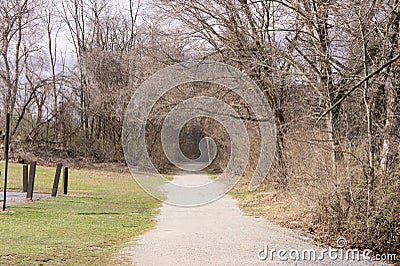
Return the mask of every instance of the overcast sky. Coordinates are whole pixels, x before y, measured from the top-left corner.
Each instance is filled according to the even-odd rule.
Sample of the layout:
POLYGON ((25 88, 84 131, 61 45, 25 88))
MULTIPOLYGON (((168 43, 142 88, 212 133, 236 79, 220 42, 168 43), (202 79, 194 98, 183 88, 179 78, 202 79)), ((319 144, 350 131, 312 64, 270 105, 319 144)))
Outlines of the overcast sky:
MULTIPOLYGON (((73 44, 71 40, 71 36, 68 27, 64 24, 58 33, 57 38, 57 67, 60 71, 62 67, 62 61, 61 57, 65 58, 66 67, 70 68, 74 66, 76 62, 76 53, 73 44)), ((119 11, 124 14, 124 13, 128 15, 129 9, 129 0, 111 0, 110 3, 113 8, 117 11, 119 11)), ((141 6, 142 13, 144 8, 144 6, 147 1, 145 0, 140 0, 141 6)), ((56 37, 56 31, 55 30, 52 34, 54 40, 56 37)), ((135 9, 137 5, 137 1, 134 2, 135 9)), ((47 45, 47 41, 48 40, 44 39, 46 47, 47 45)), ((61 4, 58 9, 62 10, 61 4)))

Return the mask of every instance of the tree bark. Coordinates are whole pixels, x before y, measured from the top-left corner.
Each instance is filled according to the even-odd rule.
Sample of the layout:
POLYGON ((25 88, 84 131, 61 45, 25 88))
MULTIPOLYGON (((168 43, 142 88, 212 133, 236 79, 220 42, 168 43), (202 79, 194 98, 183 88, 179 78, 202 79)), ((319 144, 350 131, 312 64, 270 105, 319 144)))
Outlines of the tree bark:
MULTIPOLYGON (((380 164, 383 172, 388 172, 398 167, 399 161, 400 139, 400 64, 397 61, 388 68, 388 73, 386 83, 386 121, 383 132, 384 138, 381 153, 381 159, 380 164)), ((400 35, 399 31, 400 25, 400 8, 398 7, 391 14, 389 29, 390 35, 389 34, 390 48, 390 57, 392 57, 400 52, 400 35)), ((398 6, 399 0, 395 0, 394 6, 398 6)))

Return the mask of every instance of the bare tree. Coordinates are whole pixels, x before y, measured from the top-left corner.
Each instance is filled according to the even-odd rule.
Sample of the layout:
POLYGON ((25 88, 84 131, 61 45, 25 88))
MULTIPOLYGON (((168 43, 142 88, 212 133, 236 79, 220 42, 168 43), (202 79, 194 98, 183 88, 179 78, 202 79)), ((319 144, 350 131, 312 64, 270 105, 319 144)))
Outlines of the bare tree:
MULTIPOLYGON (((387 68, 385 75, 386 79, 385 81, 386 101, 386 120, 384 128, 384 137, 381 155, 381 169, 385 172, 391 169, 395 169, 399 161, 400 137, 399 133, 400 131, 400 78, 400 63, 397 62, 387 68)), ((390 58, 400 54, 400 2, 397 0, 387 2, 389 16, 384 33, 388 48, 387 50, 389 59, 390 58)))

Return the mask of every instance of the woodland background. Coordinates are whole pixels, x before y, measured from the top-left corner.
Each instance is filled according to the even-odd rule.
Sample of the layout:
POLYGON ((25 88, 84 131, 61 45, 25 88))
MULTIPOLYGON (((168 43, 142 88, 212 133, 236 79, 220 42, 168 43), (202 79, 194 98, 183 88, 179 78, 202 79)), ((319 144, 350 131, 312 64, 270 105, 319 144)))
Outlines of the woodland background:
MULTIPOLYGON (((277 130, 277 147, 275 162, 262 190, 272 189, 294 196, 303 209, 302 219, 307 222, 311 231, 330 237, 343 234, 353 246, 370 248, 380 252, 400 252, 400 59, 400 0, 357 0, 353 1, 331 0, 193 0, 122 1, 100 0, 0 0, 0 123, 4 126, 5 114, 11 112, 11 143, 13 159, 22 162, 37 157, 52 161, 67 158, 78 161, 124 162, 121 139, 124 110, 136 88, 154 72, 168 65, 187 60, 205 59, 223 62, 239 68, 252 78, 263 91, 274 113, 277 130)), ((168 169, 168 164, 159 144, 162 122, 167 112, 182 100, 198 95, 208 95, 224 100, 241 113, 252 138, 252 162, 257 163, 258 129, 251 110, 238 96, 224 88, 201 83, 182 86, 171 91, 158 102, 148 123, 148 150, 159 169, 168 169)), ((197 157, 197 141, 205 136, 213 137, 219 148, 218 158, 212 165, 214 171, 222 170, 228 159, 229 138, 223 128, 210 119, 197 119, 188 124, 181 138, 188 156, 197 157)), ((250 163, 248 173, 255 167, 250 163)))

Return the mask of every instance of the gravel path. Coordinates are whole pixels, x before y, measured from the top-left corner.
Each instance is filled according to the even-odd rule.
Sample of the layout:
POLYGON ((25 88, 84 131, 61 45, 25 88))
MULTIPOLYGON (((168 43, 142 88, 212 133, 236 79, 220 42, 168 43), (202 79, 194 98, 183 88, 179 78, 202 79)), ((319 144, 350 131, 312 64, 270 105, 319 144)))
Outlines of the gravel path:
MULTIPOLYGON (((29 202, 32 202, 26 199, 26 192, 11 192, 7 191, 6 197, 7 196, 6 202, 6 206, 12 206, 29 202)), ((34 201, 52 198, 50 194, 45 194, 33 193, 33 201, 34 201)), ((2 206, 3 202, 3 197, 4 193, 2 192, 0 192, 0 203, 2 206)))
MULTIPOLYGON (((129 247, 122 250, 116 260, 118 264, 133 265, 214 265, 355 265, 373 265, 369 262, 361 261, 331 260, 326 252, 323 260, 294 260, 289 258, 301 257, 302 252, 306 249, 314 249, 318 257, 321 253, 323 248, 312 243, 310 239, 304 234, 276 226, 260 218, 245 216, 237 206, 237 202, 228 195, 221 199, 205 206, 190 208, 176 207, 164 204, 161 208, 156 227, 140 237, 129 247), (265 260, 261 260, 258 254, 261 249, 265 249, 266 245, 269 251, 283 249, 292 252, 282 256, 288 261, 278 259, 278 255, 275 252, 273 262, 270 257, 265 260), (290 251, 290 249, 297 249, 300 255, 296 255, 296 251, 290 251)), ((206 174, 181 174, 174 177, 174 183, 206 183, 210 181, 206 174)), ((261 257, 266 255, 260 252, 261 257)))

